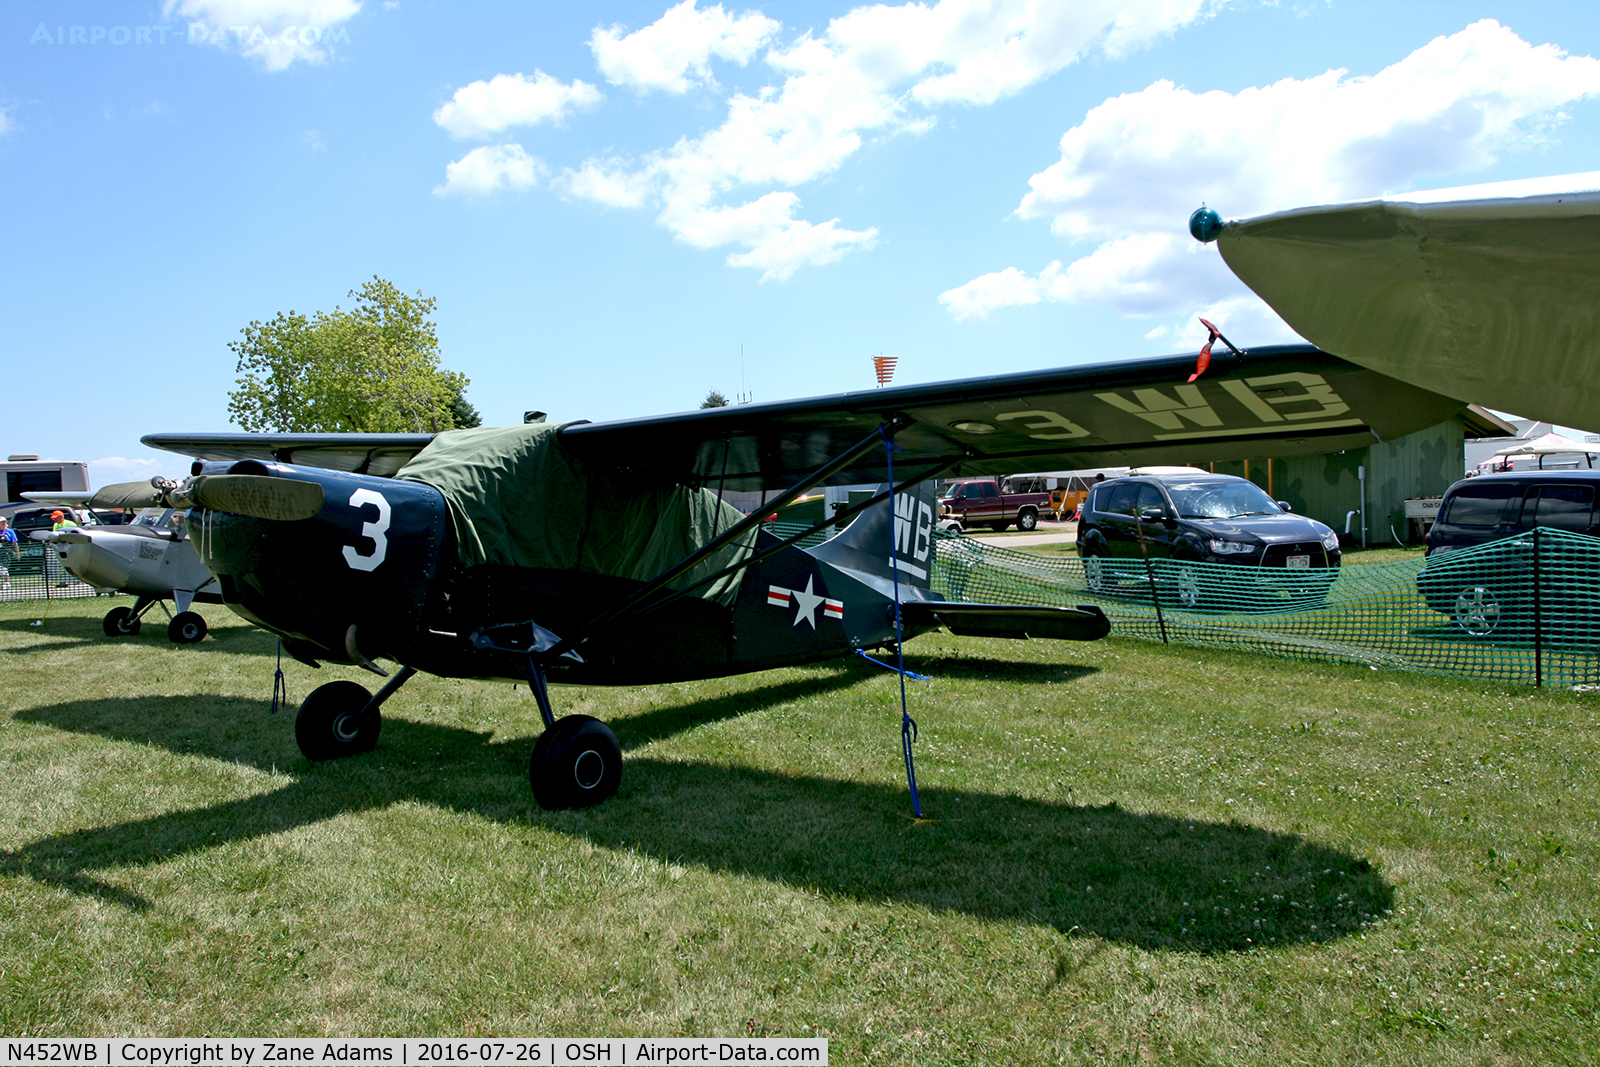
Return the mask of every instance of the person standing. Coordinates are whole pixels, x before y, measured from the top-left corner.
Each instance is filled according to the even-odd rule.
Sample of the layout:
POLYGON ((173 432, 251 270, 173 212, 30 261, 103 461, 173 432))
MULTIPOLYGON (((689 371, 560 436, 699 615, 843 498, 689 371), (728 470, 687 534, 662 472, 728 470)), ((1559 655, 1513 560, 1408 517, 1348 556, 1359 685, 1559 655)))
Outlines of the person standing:
MULTIPOLYGON (((59 549, 47 545, 45 557, 47 566, 47 581, 54 581, 57 586, 64 586, 68 584, 59 549)), ((51 513, 53 533, 78 526, 73 513, 69 510, 56 510, 51 513)))
POLYGON ((0 591, 9 591, 11 583, 8 562, 20 558, 20 547, 16 533, 10 528, 8 519, 0 516, 0 591))

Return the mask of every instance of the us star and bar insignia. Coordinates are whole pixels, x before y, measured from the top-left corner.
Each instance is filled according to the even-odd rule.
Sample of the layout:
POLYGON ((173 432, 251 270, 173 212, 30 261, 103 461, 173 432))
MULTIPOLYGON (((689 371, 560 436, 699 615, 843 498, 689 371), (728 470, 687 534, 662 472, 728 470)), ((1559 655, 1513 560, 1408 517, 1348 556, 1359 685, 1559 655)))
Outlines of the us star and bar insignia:
POLYGON ((821 607, 825 617, 843 621, 843 602, 813 592, 814 576, 808 576, 805 590, 790 589, 775 585, 769 586, 767 604, 785 609, 792 605, 798 606, 794 623, 795 627, 805 620, 814 630, 817 624, 815 616, 817 608, 821 607))

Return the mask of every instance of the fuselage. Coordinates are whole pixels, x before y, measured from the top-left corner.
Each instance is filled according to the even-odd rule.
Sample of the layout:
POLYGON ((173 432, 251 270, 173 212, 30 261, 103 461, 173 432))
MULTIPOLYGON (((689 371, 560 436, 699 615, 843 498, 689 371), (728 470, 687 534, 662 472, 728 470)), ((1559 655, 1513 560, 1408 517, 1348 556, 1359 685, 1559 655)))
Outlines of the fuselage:
MULTIPOLYGON (((570 569, 460 563, 450 511, 440 491, 418 482, 251 461, 248 473, 318 482, 325 502, 315 517, 287 522, 213 511, 191 511, 191 533, 205 565, 216 575, 223 601, 242 617, 284 638, 286 650, 303 661, 363 662, 385 657, 429 673, 461 677, 518 677, 505 652, 476 648, 472 637, 489 627, 530 621, 564 639, 645 584, 637 580, 570 569)), ((553 680, 605 684, 636 684, 732 674, 831 657, 893 641, 895 634, 887 504, 866 513, 847 533, 813 549, 783 548, 750 566, 733 594, 716 601, 691 595, 595 629, 577 648, 579 660, 561 657, 547 666, 553 680)), ((900 598, 926 597, 933 512, 912 502, 907 510, 917 527, 901 536, 900 598)), ((756 551, 778 543, 764 532, 756 551)))
POLYGON ((115 590, 165 599, 182 592, 185 610, 190 599, 220 603, 212 576, 186 538, 181 522, 170 521, 175 514, 181 520, 183 513, 165 509, 149 509, 155 514, 143 513, 139 523, 122 526, 76 526, 45 537, 52 550, 58 552, 66 571, 99 590, 115 590))

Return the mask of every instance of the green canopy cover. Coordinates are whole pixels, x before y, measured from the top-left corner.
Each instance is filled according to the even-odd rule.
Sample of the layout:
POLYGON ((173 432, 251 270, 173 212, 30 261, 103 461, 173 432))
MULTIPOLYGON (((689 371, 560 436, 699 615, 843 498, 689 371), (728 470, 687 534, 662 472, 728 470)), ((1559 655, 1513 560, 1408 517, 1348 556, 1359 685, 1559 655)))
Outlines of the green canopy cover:
MULTIPOLYGON (((530 424, 516 427, 463 429, 440 433, 395 476, 433 486, 446 497, 463 565, 494 564, 584 572, 648 581, 744 517, 711 491, 682 485, 649 485, 611 470, 588 470, 561 446, 556 424, 530 424)), ((754 531, 672 583, 678 589, 748 557, 754 551, 754 531)), ((693 595, 726 605, 735 598, 742 571, 695 590, 693 595)))

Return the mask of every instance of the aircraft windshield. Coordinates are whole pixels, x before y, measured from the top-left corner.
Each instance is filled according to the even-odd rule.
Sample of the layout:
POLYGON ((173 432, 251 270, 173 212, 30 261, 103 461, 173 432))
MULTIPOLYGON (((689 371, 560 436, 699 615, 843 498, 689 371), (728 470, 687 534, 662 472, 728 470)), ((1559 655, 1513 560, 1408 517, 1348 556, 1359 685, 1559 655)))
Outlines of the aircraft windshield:
POLYGON ((1259 515, 1273 515, 1283 513, 1277 504, 1260 488, 1249 482, 1229 482, 1225 483, 1208 483, 1168 484, 1166 487, 1180 515, 1190 519, 1228 519, 1259 515))
POLYGON ((151 527, 159 529, 181 531, 185 529, 185 512, 179 509, 147 508, 140 511, 131 525, 151 527))

